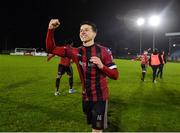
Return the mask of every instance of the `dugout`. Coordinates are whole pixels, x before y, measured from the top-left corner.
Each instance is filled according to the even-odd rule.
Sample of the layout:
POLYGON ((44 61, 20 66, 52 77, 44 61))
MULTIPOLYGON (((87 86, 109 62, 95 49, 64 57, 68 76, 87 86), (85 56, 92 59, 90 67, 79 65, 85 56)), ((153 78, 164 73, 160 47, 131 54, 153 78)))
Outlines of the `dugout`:
POLYGON ((169 48, 168 55, 168 59, 174 61, 180 61, 180 32, 175 32, 171 33, 165 33, 165 35, 168 39, 169 48))

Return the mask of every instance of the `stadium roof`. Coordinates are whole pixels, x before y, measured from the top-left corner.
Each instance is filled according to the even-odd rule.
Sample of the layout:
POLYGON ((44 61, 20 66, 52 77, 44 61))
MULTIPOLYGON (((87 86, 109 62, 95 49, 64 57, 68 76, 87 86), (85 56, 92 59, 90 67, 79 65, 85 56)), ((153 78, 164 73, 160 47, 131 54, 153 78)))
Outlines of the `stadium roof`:
POLYGON ((172 33, 165 33, 165 36, 180 36, 180 32, 174 32, 172 33))

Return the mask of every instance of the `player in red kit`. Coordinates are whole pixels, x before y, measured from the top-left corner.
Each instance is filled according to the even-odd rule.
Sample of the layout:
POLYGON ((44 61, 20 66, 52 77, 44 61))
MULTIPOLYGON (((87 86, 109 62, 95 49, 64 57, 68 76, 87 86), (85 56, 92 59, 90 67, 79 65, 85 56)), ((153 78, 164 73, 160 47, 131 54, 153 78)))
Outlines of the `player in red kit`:
MULTIPOLYGON (((65 58, 61 57, 58 67, 58 71, 56 79, 56 85, 55 96, 60 95, 59 89, 60 83, 60 81, 63 74, 64 76, 65 72, 66 72, 69 77, 69 84, 70 88, 69 89, 69 93, 72 93, 76 91, 73 89, 73 70, 71 64, 71 59, 70 59, 66 57, 65 58)), ((49 54, 48 57, 48 61, 52 60, 50 59, 52 58, 56 55, 52 54, 49 54)))
POLYGON ((46 40, 46 44, 47 52, 63 57, 66 57, 70 58, 76 63, 82 84, 82 96, 83 100, 82 101, 83 111, 87 117, 87 122, 92 125, 92 131, 95 132, 101 132, 103 129, 107 128, 107 105, 109 97, 109 95, 106 76, 116 80, 118 79, 118 72, 117 67, 113 61, 113 59, 111 51, 107 48, 100 45, 94 42, 97 33, 97 29, 95 24, 89 22, 85 22, 80 25, 80 31, 79 35, 82 42, 82 46, 78 48, 74 48, 68 45, 59 47, 55 45, 54 36, 54 31, 60 24, 59 20, 57 19, 52 19, 49 24, 46 40))
POLYGON ((157 77, 158 77, 160 73, 160 77, 162 80, 163 76, 163 73, 164 63, 165 65, 167 61, 166 58, 164 51, 163 50, 158 54, 160 54, 162 61, 159 66, 159 69, 157 73, 157 77))
POLYGON ((132 60, 141 60, 141 61, 142 75, 141 80, 144 81, 147 69, 148 63, 149 65, 148 51, 145 50, 143 54, 138 57, 132 60))

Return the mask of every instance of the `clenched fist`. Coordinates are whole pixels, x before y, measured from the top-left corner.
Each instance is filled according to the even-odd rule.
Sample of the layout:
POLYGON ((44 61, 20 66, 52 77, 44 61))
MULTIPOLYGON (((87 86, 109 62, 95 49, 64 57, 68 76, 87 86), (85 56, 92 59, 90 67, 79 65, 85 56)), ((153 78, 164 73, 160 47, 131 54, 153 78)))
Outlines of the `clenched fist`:
POLYGON ((90 58, 90 61, 98 66, 99 69, 102 69, 104 65, 103 64, 100 58, 95 56, 94 56, 90 58))
POLYGON ((49 27, 47 28, 52 29, 57 29, 55 28, 59 27, 60 23, 58 19, 51 19, 49 23, 49 27))

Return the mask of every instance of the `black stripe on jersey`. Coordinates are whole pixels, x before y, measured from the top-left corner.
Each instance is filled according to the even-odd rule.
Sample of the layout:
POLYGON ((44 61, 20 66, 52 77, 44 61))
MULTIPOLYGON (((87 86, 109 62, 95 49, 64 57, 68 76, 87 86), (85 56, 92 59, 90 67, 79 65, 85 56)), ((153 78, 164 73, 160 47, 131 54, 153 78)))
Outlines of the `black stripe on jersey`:
MULTIPOLYGON (((77 49, 79 50, 79 54, 78 59, 79 63, 83 63, 82 62, 83 51, 82 48, 77 49)), ((84 82, 84 74, 83 70, 82 65, 78 64, 79 68, 80 68, 81 74, 83 78, 83 81, 81 82, 84 82)))
MULTIPOLYGON (((100 71, 98 67, 96 69, 96 77, 95 82, 96 94, 98 99, 96 100, 103 100, 102 95, 102 92, 100 84, 100 74, 101 76, 100 71), (101 97, 102 99, 100 99, 101 97)), ((100 58, 101 60, 101 48, 98 46, 96 46, 96 56, 100 58)))
POLYGON ((105 66, 110 67, 116 64, 112 62, 113 63, 110 63, 105 66))
MULTIPOLYGON (((90 60, 91 56, 91 48, 93 47, 87 47, 86 50, 86 74, 85 85, 87 96, 90 98, 92 98, 91 81, 91 73, 92 69, 90 65, 91 64, 90 60)), ((93 99, 88 99, 91 100, 93 99)))

